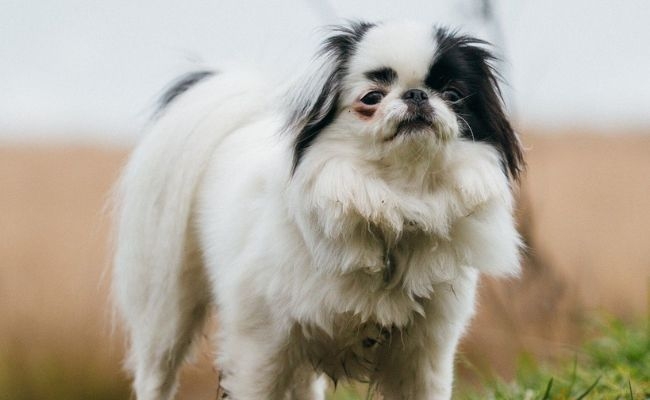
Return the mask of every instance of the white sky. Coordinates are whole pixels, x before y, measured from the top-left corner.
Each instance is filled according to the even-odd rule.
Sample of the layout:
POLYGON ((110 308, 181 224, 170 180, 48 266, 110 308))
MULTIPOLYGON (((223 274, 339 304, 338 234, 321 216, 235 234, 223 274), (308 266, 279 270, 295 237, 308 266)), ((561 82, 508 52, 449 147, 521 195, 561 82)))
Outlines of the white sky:
MULTIPOLYGON (((467 11, 472 0, 405 1, 385 0, 220 1, 214 0, 56 0, 0 0, 0 139, 28 138, 42 140, 64 137, 87 140, 105 140, 129 143, 137 139, 139 129, 151 111, 151 106, 165 85, 177 76, 200 65, 208 64, 222 70, 241 65, 261 68, 279 76, 297 70, 309 59, 321 37, 318 27, 347 18, 374 20, 409 18, 431 23, 452 24, 481 35, 486 34, 467 11)), ((545 1, 501 0, 497 2, 505 40, 503 44, 513 110, 523 123, 556 127, 568 124, 610 129, 621 123, 633 125, 650 125, 650 0, 549 0, 545 1)))

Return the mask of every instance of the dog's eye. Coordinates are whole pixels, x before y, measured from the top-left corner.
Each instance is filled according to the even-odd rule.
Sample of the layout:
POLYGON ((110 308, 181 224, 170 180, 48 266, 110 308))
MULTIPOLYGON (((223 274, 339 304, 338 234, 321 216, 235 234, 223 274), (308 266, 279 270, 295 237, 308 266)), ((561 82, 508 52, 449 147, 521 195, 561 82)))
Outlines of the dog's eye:
POLYGON ((458 102, 463 97, 461 93, 456 89, 452 88, 447 88, 442 92, 441 96, 443 100, 453 103, 458 102))
POLYGON ((361 102, 367 105, 375 105, 379 103, 380 103, 384 96, 385 95, 381 92, 377 91, 373 91, 368 93, 360 99, 361 102))

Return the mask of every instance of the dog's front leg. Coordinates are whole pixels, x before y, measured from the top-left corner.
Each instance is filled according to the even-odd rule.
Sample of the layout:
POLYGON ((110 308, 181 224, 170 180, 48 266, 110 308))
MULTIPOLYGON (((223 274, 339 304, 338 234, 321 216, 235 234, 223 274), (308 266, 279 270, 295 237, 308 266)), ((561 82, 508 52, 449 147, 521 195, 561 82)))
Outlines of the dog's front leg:
POLYGON ((389 361, 390 365, 385 366, 378 383, 379 390, 385 400, 447 400, 451 398, 453 379, 453 357, 455 346, 445 345, 437 348, 418 349, 414 348, 410 351, 403 353, 389 361))
POLYGON ((219 349, 217 363, 222 375, 220 384, 226 399, 239 400, 257 400, 261 399, 274 400, 283 399, 290 382, 292 374, 288 369, 288 354, 282 343, 286 341, 271 327, 265 327, 253 332, 244 332, 238 329, 229 329, 225 332, 221 332, 221 339, 218 345, 219 349), (261 334, 263 330, 266 334, 261 334))
POLYGON ((240 320, 224 329, 219 336, 217 365, 221 372, 220 387, 228 400, 318 400, 324 398, 323 386, 313 369, 307 366, 302 357, 297 344, 288 331, 272 321, 268 324, 250 329, 241 329, 241 327, 250 328, 245 322, 240 320))
POLYGON ((474 312, 475 293, 478 277, 477 271, 468 268, 462 270, 454 280, 436 285, 432 297, 422 302, 425 311, 424 316, 417 316, 410 325, 394 335, 390 347, 381 363, 377 377, 378 388, 386 400, 447 400, 451 398, 453 383, 454 359, 457 346, 466 326, 474 312))

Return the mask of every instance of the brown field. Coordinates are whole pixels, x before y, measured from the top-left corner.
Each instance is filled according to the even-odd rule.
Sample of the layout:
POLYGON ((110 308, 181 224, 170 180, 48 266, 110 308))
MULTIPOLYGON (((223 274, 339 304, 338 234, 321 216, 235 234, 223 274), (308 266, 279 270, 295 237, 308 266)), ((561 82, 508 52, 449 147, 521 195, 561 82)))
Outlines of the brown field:
MULTIPOLYGON (((572 347, 585 333, 585 322, 604 311, 628 319, 639 318, 647 313, 650 257, 650 135, 599 136, 574 134, 526 135, 528 172, 521 189, 520 220, 529 248, 523 278, 506 282, 483 281, 479 312, 464 344, 462 357, 479 368, 489 368, 505 375, 511 375, 517 354, 523 351, 548 359, 571 351, 572 347)), ((113 334, 108 296, 108 219, 103 210, 110 188, 126 158, 126 150, 84 147, 37 147, 0 145, 0 347, 0 393, 16 395, 10 398, 128 398, 128 390, 119 363, 124 346, 118 330, 113 334)), ((184 370, 182 398, 214 398, 214 375, 204 351, 199 363, 184 370)))

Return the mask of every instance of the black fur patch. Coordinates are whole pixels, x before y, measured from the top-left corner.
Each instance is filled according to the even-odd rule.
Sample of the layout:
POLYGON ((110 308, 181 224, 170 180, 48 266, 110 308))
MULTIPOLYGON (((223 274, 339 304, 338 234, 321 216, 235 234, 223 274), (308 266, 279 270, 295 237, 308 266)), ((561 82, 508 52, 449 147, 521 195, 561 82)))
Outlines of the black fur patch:
POLYGON ((524 167, 523 152, 519 140, 505 115, 502 97, 499 87, 500 77, 491 64, 497 59, 486 49, 488 43, 478 39, 457 34, 439 27, 434 31, 438 48, 428 75, 424 81, 427 86, 440 93, 449 88, 461 93, 461 100, 450 104, 452 108, 459 117, 458 121, 464 136, 472 140, 489 142, 498 149, 502 156, 505 171, 516 181, 524 167))
POLYGON ((172 83, 159 99, 158 108, 159 111, 165 108, 177 98, 199 82, 215 74, 215 71, 196 71, 185 74, 172 83))
POLYGON ((349 60, 366 32, 375 25, 364 22, 353 22, 346 26, 337 26, 332 29, 332 35, 323 42, 319 54, 323 59, 333 63, 334 67, 321 88, 317 100, 310 106, 297 109, 290 117, 289 126, 299 131, 294 145, 293 172, 296 169, 302 157, 321 131, 333 121, 336 115, 341 88, 341 82, 347 71, 349 60))

